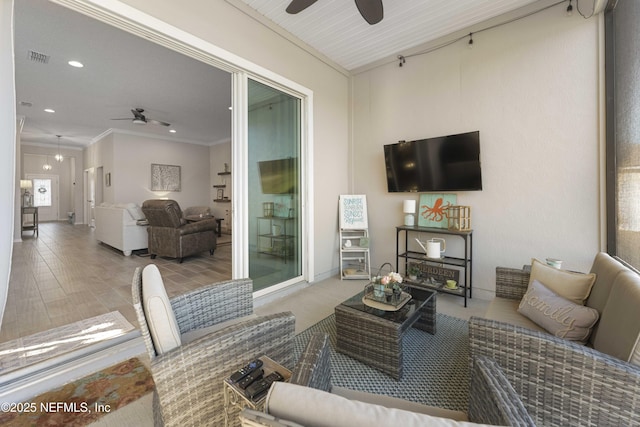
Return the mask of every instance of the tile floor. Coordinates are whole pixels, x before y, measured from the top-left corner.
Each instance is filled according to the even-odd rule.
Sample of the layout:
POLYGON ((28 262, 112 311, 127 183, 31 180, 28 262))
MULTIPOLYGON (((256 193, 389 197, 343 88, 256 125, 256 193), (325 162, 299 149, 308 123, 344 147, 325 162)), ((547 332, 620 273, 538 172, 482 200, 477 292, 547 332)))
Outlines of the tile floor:
POLYGON ((149 257, 135 256, 125 257, 121 252, 96 241, 92 228, 82 225, 71 225, 65 222, 40 223, 39 238, 34 238, 30 232, 23 233, 23 242, 14 244, 8 297, 0 334, 0 343, 117 310, 121 312, 129 322, 137 326, 137 322, 131 301, 131 281, 136 267, 154 263, 160 268, 170 297, 204 285, 231 278, 231 244, 220 244, 212 257, 207 253, 187 258, 182 264, 172 259, 157 258, 152 261, 149 257))
MULTIPOLYGON (((149 258, 137 256, 125 257, 118 251, 96 242, 91 229, 85 226, 58 222, 40 224, 40 238, 34 238, 25 233, 23 243, 14 243, 11 275, 7 307, 0 332, 0 342, 31 334, 100 314, 118 310, 133 324, 138 325, 131 305, 130 284, 135 268, 152 262, 149 258)), ((291 310, 296 315, 296 332, 300 332, 332 313, 336 305, 361 290, 365 283, 361 281, 341 281, 336 277, 307 286, 280 298, 274 297, 255 301, 255 310, 258 315, 291 310)), ((212 258, 206 254, 191 258, 180 264, 175 261, 156 258, 153 262, 159 266, 170 296, 183 293, 199 286, 231 277, 231 244, 219 246, 212 258)), ((94 425, 103 426, 135 425, 152 426, 151 397, 147 396, 101 419, 94 425)), ((464 308, 462 299, 449 295, 438 295, 438 312, 466 319, 473 315, 483 315, 489 302, 476 298, 469 301, 469 306, 464 308)))

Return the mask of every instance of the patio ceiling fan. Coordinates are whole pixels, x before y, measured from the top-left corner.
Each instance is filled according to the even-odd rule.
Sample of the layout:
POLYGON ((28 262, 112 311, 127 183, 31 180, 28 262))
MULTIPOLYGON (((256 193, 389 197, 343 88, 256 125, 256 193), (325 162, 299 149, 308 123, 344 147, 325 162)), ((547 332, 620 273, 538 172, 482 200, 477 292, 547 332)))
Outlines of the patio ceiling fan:
MULTIPOLYGON (((356 5, 363 18, 371 25, 373 25, 379 22, 383 19, 383 5, 382 0, 355 0, 356 5)), ((286 8, 286 12, 290 14, 296 14, 304 10, 316 2, 318 0, 292 0, 288 7, 286 8)))
POLYGON ((144 125, 148 123, 153 124, 164 126, 170 126, 170 124, 166 122, 161 121, 147 118, 143 113, 144 109, 140 108, 130 109, 134 117, 124 118, 114 118, 110 120, 131 120, 135 124, 144 125))

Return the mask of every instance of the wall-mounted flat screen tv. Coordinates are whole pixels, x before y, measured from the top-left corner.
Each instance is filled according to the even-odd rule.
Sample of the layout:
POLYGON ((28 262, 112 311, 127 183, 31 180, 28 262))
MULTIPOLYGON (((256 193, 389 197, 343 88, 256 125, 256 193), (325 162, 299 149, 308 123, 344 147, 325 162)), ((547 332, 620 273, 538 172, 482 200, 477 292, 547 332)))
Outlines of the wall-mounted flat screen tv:
POLYGON ((473 191, 482 190, 482 183, 480 153, 480 140, 479 131, 412 141, 404 141, 384 146, 388 192, 430 192, 453 191, 473 191))
POLYGON ((292 194, 296 192, 297 174, 297 159, 293 158, 282 159, 263 161, 258 162, 262 190, 263 194, 292 194))

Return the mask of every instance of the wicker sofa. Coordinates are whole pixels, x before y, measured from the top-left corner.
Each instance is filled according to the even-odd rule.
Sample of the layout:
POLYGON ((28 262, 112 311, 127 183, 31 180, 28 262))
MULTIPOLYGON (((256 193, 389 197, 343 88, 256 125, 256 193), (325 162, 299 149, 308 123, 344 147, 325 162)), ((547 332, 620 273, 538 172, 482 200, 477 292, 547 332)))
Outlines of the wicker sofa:
POLYGON ((314 333, 296 366, 289 383, 273 383, 264 406, 266 414, 244 409, 241 418, 244 426, 294 426, 317 427, 388 426, 392 425, 413 426, 435 425, 440 426, 504 425, 530 426, 534 425, 517 395, 495 363, 485 358, 480 358, 473 366, 470 384, 470 403, 468 413, 431 407, 399 399, 331 386, 331 373, 328 335, 314 333))
MULTIPOLYGON (((599 312, 599 320, 587 341, 587 345, 599 351, 627 362, 640 365, 640 292, 640 276, 622 263, 604 252, 599 252, 595 257, 590 272, 596 276, 585 306, 593 308, 599 312)), ((519 269, 496 267, 496 297, 491 303, 484 317, 543 332, 542 328, 518 312, 518 306, 529 286, 530 272, 526 269, 519 269)))
POLYGON ((528 269, 513 269, 500 267, 496 268, 496 296, 484 318, 472 317, 469 326, 471 361, 481 357, 488 357, 496 362, 521 398, 528 412, 537 425, 552 426, 583 425, 601 426, 618 425, 640 425, 640 369, 639 365, 640 319, 640 276, 617 260, 604 253, 597 253, 590 271, 597 276, 585 305, 597 310, 600 316, 586 345, 553 336, 519 313, 517 308, 528 287, 530 276, 528 269))

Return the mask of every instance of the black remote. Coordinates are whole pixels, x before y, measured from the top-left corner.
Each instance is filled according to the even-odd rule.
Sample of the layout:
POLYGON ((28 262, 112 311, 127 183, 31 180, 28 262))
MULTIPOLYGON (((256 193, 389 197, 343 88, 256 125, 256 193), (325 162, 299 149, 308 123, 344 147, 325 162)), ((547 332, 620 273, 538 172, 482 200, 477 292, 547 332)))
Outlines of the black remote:
POLYGON ((261 359, 256 359, 245 366, 231 375, 230 380, 231 382, 236 383, 238 382, 256 370, 262 367, 263 363, 261 359))
POLYGON ((263 368, 255 371, 248 375, 237 383, 238 387, 239 387, 244 390, 245 389, 256 380, 262 379, 264 372, 263 368))
POLYGON ((266 377, 255 382, 248 387, 245 391, 245 395, 252 400, 256 400, 260 398, 263 394, 267 392, 273 382, 279 381, 283 381, 284 377, 279 373, 275 371, 266 377))

